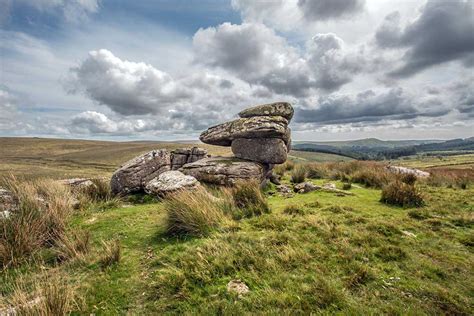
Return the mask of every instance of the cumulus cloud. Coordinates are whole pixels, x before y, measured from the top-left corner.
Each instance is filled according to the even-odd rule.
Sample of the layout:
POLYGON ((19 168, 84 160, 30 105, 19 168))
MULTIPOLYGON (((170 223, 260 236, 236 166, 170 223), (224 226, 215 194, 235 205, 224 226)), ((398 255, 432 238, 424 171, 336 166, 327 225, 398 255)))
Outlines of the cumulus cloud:
POLYGON ((443 1, 435 0, 430 0, 422 10, 420 16, 403 28, 401 28, 399 14, 393 13, 388 16, 376 33, 376 41, 380 47, 406 49, 403 59, 403 65, 390 73, 391 76, 401 78, 411 76, 427 68, 447 62, 457 60, 462 61, 465 66, 472 66, 471 62, 474 58, 474 23, 472 1, 466 0, 443 1))
POLYGON ((451 109, 447 108, 438 100, 434 98, 417 100, 413 96, 406 92, 401 88, 393 88, 386 91, 377 91, 369 90, 353 95, 344 95, 334 94, 324 97, 320 97, 312 108, 298 109, 295 115, 296 122, 305 123, 315 123, 316 125, 349 123, 366 122, 375 122, 383 120, 400 120, 411 119, 422 116, 429 117, 435 117, 447 114, 451 109))
POLYGON ((365 4, 365 0, 299 0, 298 5, 301 10, 304 14, 305 18, 312 21, 321 21, 338 18, 345 17, 359 12, 363 9, 365 4))
POLYGON ((108 50, 102 49, 98 51, 91 51, 87 59, 82 62, 79 66, 71 69, 72 77, 71 83, 74 89, 82 91, 92 99, 111 108, 115 112, 125 115, 136 115, 162 112, 172 104, 180 103, 179 101, 190 97, 190 92, 177 83, 170 75, 147 64, 125 61, 115 56, 108 50))
POLYGON ((310 93, 312 88, 330 91, 336 90, 351 80, 354 75, 363 69, 365 62, 363 54, 350 51, 346 48, 343 41, 334 34, 317 34, 307 44, 306 51, 303 55, 294 47, 288 44, 285 39, 263 24, 253 23, 246 23, 239 25, 224 23, 215 28, 200 29, 194 36, 193 43, 196 61, 207 66, 224 69, 249 83, 261 85, 278 94, 284 94, 302 98, 310 93))
POLYGON ((105 114, 94 111, 85 111, 73 117, 70 122, 69 127, 70 130, 75 133, 86 134, 92 133, 93 134, 121 134, 123 135, 143 131, 149 129, 149 124, 147 124, 142 120, 138 119, 133 121, 127 120, 114 121, 107 117, 105 114))

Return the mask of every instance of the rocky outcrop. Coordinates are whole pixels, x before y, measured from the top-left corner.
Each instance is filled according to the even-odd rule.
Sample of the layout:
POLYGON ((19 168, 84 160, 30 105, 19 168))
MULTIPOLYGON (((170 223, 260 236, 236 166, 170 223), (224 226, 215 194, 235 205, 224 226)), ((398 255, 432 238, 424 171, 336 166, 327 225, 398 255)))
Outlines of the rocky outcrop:
POLYGON ((280 138, 284 139, 288 132, 288 120, 279 116, 256 116, 248 118, 242 118, 214 126, 209 128, 200 135, 200 140, 205 143, 222 146, 231 146, 233 140, 239 138, 280 138))
POLYGON ((197 161, 206 157, 208 152, 204 149, 196 147, 191 148, 184 148, 176 149, 171 152, 171 170, 177 170, 187 163, 191 163, 197 161))
POLYGON ((213 157, 209 158, 205 158, 190 164, 186 164, 180 169, 184 174, 193 176, 200 182, 211 184, 226 185, 233 185, 239 180, 256 180, 262 182, 266 173, 268 168, 262 164, 231 157, 213 157))
POLYGON ((287 158, 287 148, 283 140, 279 138, 257 138, 253 139, 239 138, 232 141, 232 151, 236 157, 268 164, 280 164, 285 162, 287 158))
POLYGON ((264 104, 249 108, 239 113, 240 119, 220 124, 212 127, 203 132, 200 136, 200 140, 213 145, 230 146, 235 157, 245 160, 253 161, 263 164, 266 170, 263 181, 272 176, 271 170, 274 164, 279 164, 284 163, 291 148, 291 131, 288 126, 289 122, 293 116, 294 111, 290 103, 282 102, 276 102, 278 103, 264 104))
MULTIPOLYGON (((184 164, 194 162, 207 156, 207 151, 201 148, 194 147, 192 148, 184 148, 176 149, 170 152, 165 149, 154 150, 139 156, 129 161, 114 172, 110 182, 112 192, 117 195, 124 195, 144 191, 147 183, 156 178, 161 174, 167 171, 180 169, 184 164)), ((86 181, 78 184, 85 185, 86 181)), ((82 179, 70 179, 73 180, 84 180, 82 179)))
POLYGON ((287 120, 291 120, 294 114, 294 110, 290 103, 284 102, 276 102, 274 103, 266 104, 254 106, 255 107, 248 108, 240 112, 239 115, 241 118, 245 118, 257 116, 280 116, 286 118, 287 120))
POLYGON ((158 176, 158 177, 151 180, 146 184, 145 189, 146 193, 162 197, 168 194, 176 192, 180 190, 191 190, 195 189, 199 187, 199 183, 196 178, 192 176, 186 175, 179 171, 166 171, 158 176))
POLYGON ((110 185, 113 193, 119 195, 125 195, 131 193, 143 191, 146 184, 151 180, 155 178, 162 173, 171 169, 171 155, 167 150, 162 149, 158 150, 154 150, 139 156, 127 162, 113 174, 110 185))
POLYGON ((302 182, 304 183, 295 184, 294 187, 294 191, 298 193, 306 193, 322 189, 322 187, 312 184, 314 183, 308 182, 302 182))

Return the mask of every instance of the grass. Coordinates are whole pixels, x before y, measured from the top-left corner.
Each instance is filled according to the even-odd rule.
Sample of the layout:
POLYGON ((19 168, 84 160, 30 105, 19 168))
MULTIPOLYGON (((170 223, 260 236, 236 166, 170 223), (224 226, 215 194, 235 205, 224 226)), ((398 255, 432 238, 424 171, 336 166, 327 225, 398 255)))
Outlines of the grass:
MULTIPOLYGON (((104 210, 96 203, 74 213, 69 222, 68 230, 89 232, 88 251, 80 252, 83 259, 48 260, 52 255, 47 248, 37 252, 37 262, 25 262, 2 271, 0 278, 0 309, 11 305, 19 279, 35 280, 44 275, 60 275, 64 284, 77 284, 73 296, 82 304, 74 304, 71 299, 67 309, 76 314, 357 314, 434 314, 467 315, 472 313, 474 301, 473 244, 474 206, 472 185, 463 190, 457 186, 434 186, 425 181, 417 180, 416 185, 425 199, 425 205, 418 208, 405 208, 380 203, 381 189, 352 182, 351 192, 355 195, 341 196, 330 192, 316 191, 287 198, 272 193, 275 189, 270 189, 264 198, 272 212, 234 220, 222 213, 225 206, 216 207, 218 200, 202 197, 191 203, 194 211, 201 211, 211 204, 218 209, 215 214, 223 220, 202 234, 169 234, 168 203, 152 200, 145 204, 123 204, 104 210), (225 289, 230 280, 241 279, 251 290, 240 298, 225 289), (103 241, 120 241, 119 260, 110 260, 111 264, 103 265, 103 258, 118 251, 104 251, 103 241)), ((351 175, 360 167, 358 163, 344 163, 327 169, 323 179, 308 179, 315 184, 321 185, 330 181, 342 188, 341 174, 351 175), (338 178, 329 179, 337 168, 338 178)), ((28 285, 22 288, 24 298, 35 297, 36 287, 28 285)), ((285 170, 281 183, 290 186, 290 170, 285 170)), ((180 198, 173 210, 182 210, 185 199, 180 198)), ((204 218, 215 220, 209 211, 204 218)))

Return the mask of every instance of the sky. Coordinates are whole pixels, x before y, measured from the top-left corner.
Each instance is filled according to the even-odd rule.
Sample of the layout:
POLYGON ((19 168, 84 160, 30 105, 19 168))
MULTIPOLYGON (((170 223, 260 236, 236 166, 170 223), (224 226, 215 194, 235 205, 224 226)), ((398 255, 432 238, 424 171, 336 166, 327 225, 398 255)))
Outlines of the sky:
POLYGON ((0 136, 26 136, 123 140, 194 140, 208 127, 237 117, 239 111, 252 105, 280 101, 290 101, 296 110, 291 125, 293 140, 343 140, 375 137, 382 139, 446 139, 474 137, 474 0, 154 0, 0 0, 0 136))

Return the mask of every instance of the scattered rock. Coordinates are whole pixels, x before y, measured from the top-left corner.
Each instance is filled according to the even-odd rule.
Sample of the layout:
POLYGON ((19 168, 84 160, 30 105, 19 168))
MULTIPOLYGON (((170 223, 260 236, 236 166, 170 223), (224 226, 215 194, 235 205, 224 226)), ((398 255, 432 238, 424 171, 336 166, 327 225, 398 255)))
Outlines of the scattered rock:
POLYGON ((184 148, 176 149, 171 152, 171 170, 177 170, 187 163, 191 163, 197 161, 206 157, 208 152, 204 149, 196 147, 190 148, 184 148))
POLYGON ((239 138, 232 141, 232 151, 236 157, 268 164, 280 164, 285 162, 287 158, 287 148, 283 140, 279 138, 257 138, 251 139, 243 138, 239 138))
POLYGON ((231 280, 227 285, 227 291, 230 293, 234 293, 238 294, 239 297, 249 292, 250 291, 248 286, 243 282, 239 279, 235 280, 231 280))
POLYGON ((313 184, 314 183, 308 182, 302 182, 304 183, 295 184, 294 187, 294 191, 298 193, 306 193, 322 189, 321 187, 313 184))
POLYGON ((417 236, 417 235, 413 233, 408 231, 402 230, 401 232, 405 235, 409 237, 411 237, 416 238, 417 236))
POLYGON ((68 179, 58 180, 59 183, 70 186, 72 190, 85 188, 89 187, 94 186, 94 184, 91 179, 83 178, 70 178, 72 179, 68 179))
POLYGON ((327 189, 333 190, 336 189, 336 185, 333 183, 325 183, 322 187, 322 188, 327 189))
POLYGON ((113 174, 110 185, 113 193, 119 195, 125 195, 131 193, 143 191, 146 183, 155 178, 162 173, 171 169, 171 155, 167 150, 161 149, 159 150, 154 150, 139 156, 127 162, 113 174))
POLYGON ((408 174, 412 174, 420 178, 426 178, 430 176, 430 173, 417 169, 408 168, 399 166, 387 166, 387 170, 394 173, 408 174))
POLYGON ((284 197, 289 198, 294 196, 292 189, 289 186, 285 185, 278 185, 276 188, 276 189, 280 194, 280 195, 284 197))
POLYGON ((198 181, 211 184, 228 185, 232 185, 239 180, 249 180, 253 179, 262 182, 267 171, 265 166, 259 163, 231 157, 209 157, 192 163, 186 164, 180 169, 184 174, 194 176, 198 181))
POLYGON ((232 140, 239 138, 278 138, 285 139, 288 134, 288 120, 280 116, 253 116, 255 117, 242 118, 214 126, 209 128, 200 135, 200 139, 202 142, 214 145, 227 146, 231 146, 232 140))
POLYGON ((17 198, 18 197, 15 197, 11 191, 1 188, 0 189, 0 210, 5 216, 9 216, 10 213, 18 211, 19 207, 19 202, 17 198))
POLYGON ((270 182, 276 185, 280 185, 281 184, 280 179, 281 181, 281 177, 277 174, 272 171, 271 175, 269 177, 270 182))
POLYGON ((164 196, 167 194, 175 192, 179 190, 189 189, 191 190, 196 189, 199 185, 197 179, 192 176, 186 175, 179 171, 166 171, 158 176, 158 177, 151 180, 147 183, 145 187, 145 191, 149 194, 160 196, 164 196))
POLYGON ((257 116, 281 116, 287 119, 287 120, 291 120, 294 114, 294 110, 290 103, 284 102, 276 102, 274 103, 266 104, 254 106, 255 107, 248 108, 240 112, 239 115, 241 118, 245 118, 257 116))

